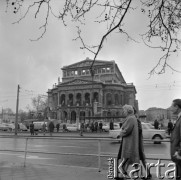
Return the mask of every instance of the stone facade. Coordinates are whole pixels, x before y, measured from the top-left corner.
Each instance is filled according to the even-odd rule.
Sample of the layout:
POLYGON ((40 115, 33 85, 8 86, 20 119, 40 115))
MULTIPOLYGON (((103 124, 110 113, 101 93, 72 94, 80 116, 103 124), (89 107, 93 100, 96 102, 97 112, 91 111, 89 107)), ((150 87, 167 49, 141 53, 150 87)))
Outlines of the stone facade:
POLYGON ((85 117, 90 116, 122 116, 122 106, 125 104, 129 104, 135 106, 138 110, 138 103, 136 99, 136 91, 135 86, 131 83, 127 84, 122 75, 115 61, 106 61, 98 60, 94 62, 94 76, 92 77, 90 72, 90 68, 93 61, 87 58, 87 59, 71 65, 62 67, 62 72, 63 75, 61 83, 59 78, 58 80, 58 84, 55 84, 52 89, 48 89, 48 101, 50 109, 50 113, 51 118, 58 119, 62 120, 62 122, 78 123, 80 121, 85 120, 85 117))

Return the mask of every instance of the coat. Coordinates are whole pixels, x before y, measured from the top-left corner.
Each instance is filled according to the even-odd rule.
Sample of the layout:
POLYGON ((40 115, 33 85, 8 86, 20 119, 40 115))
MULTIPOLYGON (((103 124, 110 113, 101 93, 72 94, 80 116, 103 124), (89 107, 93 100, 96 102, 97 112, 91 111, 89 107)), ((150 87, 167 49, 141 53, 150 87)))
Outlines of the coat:
POLYGON ((123 137, 122 141, 121 160, 125 159, 129 159, 129 164, 138 163, 140 162, 139 151, 139 140, 138 123, 136 117, 133 115, 131 115, 127 117, 122 126, 122 130, 120 135, 123 137))
POLYGON ((54 126, 53 122, 50 122, 49 125, 49 131, 52 132, 54 131, 54 126))
POLYGON ((173 128, 170 139, 170 155, 173 162, 176 162, 176 159, 172 156, 174 155, 176 151, 181 150, 181 117, 179 117, 179 118, 176 122, 173 128))

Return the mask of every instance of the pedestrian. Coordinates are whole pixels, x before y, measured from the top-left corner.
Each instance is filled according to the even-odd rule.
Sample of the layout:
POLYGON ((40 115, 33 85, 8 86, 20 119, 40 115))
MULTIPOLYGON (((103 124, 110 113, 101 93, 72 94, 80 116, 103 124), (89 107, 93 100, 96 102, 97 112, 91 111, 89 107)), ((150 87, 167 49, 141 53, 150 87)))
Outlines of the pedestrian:
POLYGON ((82 122, 80 126, 80 136, 83 136, 84 127, 84 123, 82 122))
POLYGON ((110 130, 114 130, 114 124, 112 119, 110 122, 110 130))
POLYGON ((154 128, 157 129, 159 128, 159 123, 157 119, 155 119, 154 124, 154 128))
MULTIPOLYGON (((133 163, 138 163, 140 162, 139 151, 139 142, 138 123, 136 117, 135 118, 133 107, 130 105, 124 105, 123 108, 123 113, 126 118, 122 125, 122 127, 120 133, 120 137, 122 137, 122 141, 120 145, 120 148, 118 154, 118 165, 119 163, 119 159, 121 160, 122 164, 121 169, 122 167, 122 173, 123 177, 129 178, 128 173, 127 171, 129 166, 135 164, 133 163)), ((120 179, 119 174, 118 177, 115 179, 120 179)))
POLYGON ((102 128, 103 124, 102 122, 103 121, 99 122, 99 131, 102 132, 102 128))
POLYGON ((167 125, 168 131, 168 135, 170 135, 172 131, 173 127, 173 122, 172 124, 171 118, 168 123, 168 127, 167 125))
POLYGON ((50 136, 52 136, 52 134, 54 131, 54 123, 51 121, 50 120, 49 127, 50 136))
POLYGON ((63 132, 68 132, 68 130, 66 124, 63 124, 63 132))
POLYGON ((32 122, 29 127, 30 127, 30 131, 31 135, 34 135, 34 127, 33 120, 32 122))
POLYGON ((90 127, 92 133, 94 130, 94 123, 92 121, 90 127))
POLYGON ((94 131, 97 132, 98 128, 98 122, 96 121, 94 125, 94 131))
POLYGON ((181 142, 180 144, 181 140, 181 99, 174 99, 171 106, 171 110, 174 115, 177 115, 176 123, 175 124, 172 131, 170 139, 170 145, 171 145, 170 149, 170 153, 172 161, 175 163, 176 167, 176 179, 181 179, 181 142))
POLYGON ((56 124, 57 132, 59 132, 60 124, 58 123, 56 124))
POLYGON ((122 126, 122 122, 120 122, 119 125, 120 129, 122 126))
POLYGON ((46 129, 46 123, 44 122, 42 126, 42 130, 45 137, 46 129))
POLYGON ((140 160, 142 163, 145 169, 147 175, 148 176, 144 178, 148 178, 148 179, 152 177, 151 172, 150 174, 150 169, 147 168, 146 163, 147 165, 146 158, 144 151, 143 141, 142 126, 140 119, 139 120, 138 115, 136 110, 133 106, 134 112, 134 114, 137 120, 138 124, 139 141, 139 152, 140 160))

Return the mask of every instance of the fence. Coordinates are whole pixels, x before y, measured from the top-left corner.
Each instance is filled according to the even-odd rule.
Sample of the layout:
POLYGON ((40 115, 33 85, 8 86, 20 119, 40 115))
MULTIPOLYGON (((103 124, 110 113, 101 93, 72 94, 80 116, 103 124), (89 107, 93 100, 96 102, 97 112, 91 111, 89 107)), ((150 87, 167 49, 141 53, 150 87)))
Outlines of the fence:
MULTIPOLYGON (((108 141, 112 142, 112 139, 106 138, 64 138, 42 137, 16 137, 14 138, 21 139, 25 139, 25 147, 24 151, 22 150, 4 149, 0 149, 0 151, 15 152, 19 152, 24 153, 24 168, 26 165, 26 158, 28 153, 37 153, 46 154, 66 155, 84 156, 93 156, 98 157, 98 170, 100 173, 101 169, 101 157, 108 157, 112 156, 113 157, 117 157, 117 154, 101 154, 101 141, 108 141), (35 140, 42 139, 48 139, 65 140, 69 141, 70 140, 78 140, 97 141, 98 153, 96 154, 90 154, 72 153, 63 153, 59 152, 37 151, 29 151, 28 148, 28 140, 31 139, 35 140)), ((12 139, 12 137, 6 136, 0 136, 0 138, 7 138, 12 139)), ((171 161, 167 158, 158 158, 161 160, 171 161)), ((149 160, 157 160, 159 159, 157 158, 146 158, 149 160)), ((151 142, 149 141, 153 142, 153 140, 145 139, 144 138, 145 143, 146 141, 151 142)), ((161 140, 161 142, 171 142, 168 140, 161 140)), ((117 141, 121 141, 119 140, 114 140, 117 141)))

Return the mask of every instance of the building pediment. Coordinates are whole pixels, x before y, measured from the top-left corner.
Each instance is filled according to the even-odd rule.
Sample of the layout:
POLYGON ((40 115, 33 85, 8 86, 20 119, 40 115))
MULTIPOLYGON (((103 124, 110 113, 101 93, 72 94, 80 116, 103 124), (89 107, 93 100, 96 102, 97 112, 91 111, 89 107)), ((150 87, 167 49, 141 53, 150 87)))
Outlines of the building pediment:
MULTIPOLYGON (((87 67, 91 67, 93 60, 87 59, 82 61, 81 61, 77 63, 72 64, 68 66, 65 66, 61 69, 69 69, 80 68, 87 67)), ((105 66, 107 64, 113 63, 113 61, 105 61, 97 60, 94 62, 94 66, 98 66, 99 65, 100 66, 101 65, 105 66)))
MULTIPOLYGON (((63 83, 61 83, 61 86, 70 85, 77 85, 90 84, 92 83, 92 81, 79 79, 77 79, 63 83)), ((94 81, 94 84, 99 82, 94 81)))

